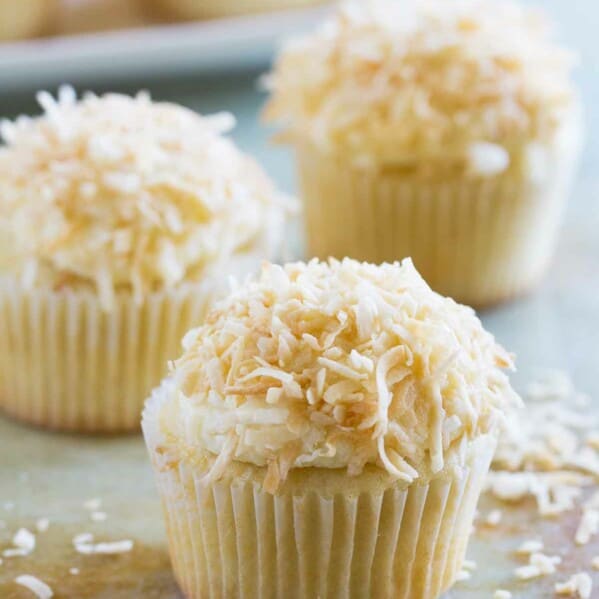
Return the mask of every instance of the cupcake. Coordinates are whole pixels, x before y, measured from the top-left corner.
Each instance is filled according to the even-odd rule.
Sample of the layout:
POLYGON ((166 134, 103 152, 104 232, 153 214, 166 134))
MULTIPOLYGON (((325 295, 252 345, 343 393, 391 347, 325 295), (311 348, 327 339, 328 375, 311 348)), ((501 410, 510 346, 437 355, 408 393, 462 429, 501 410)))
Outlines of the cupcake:
POLYGON ((174 364, 170 375, 148 400, 142 425, 163 504, 174 572, 186 597, 392 598, 433 599, 454 582, 462 564, 476 505, 505 412, 518 402, 502 369, 511 366, 511 358, 482 327, 472 310, 434 293, 408 261, 377 266, 346 259, 331 261, 264 266, 258 278, 248 281, 215 306, 201 326, 184 336, 184 353, 174 364))
POLYGON ((308 256, 352 257, 378 263, 409 256, 434 290, 475 306, 492 304, 522 293, 537 283, 548 267, 579 152, 581 123, 578 99, 570 80, 571 55, 552 43, 542 15, 501 0, 410 0, 402 2, 382 1, 345 4, 318 32, 285 46, 266 82, 272 93, 264 116, 282 125, 281 137, 295 148, 305 212, 308 256))
POLYGON ((52 0, 0 0, 0 41, 10 41, 28 38, 39 35, 45 31, 48 27, 56 10, 56 2, 52 0))
POLYGON ((228 113, 205 118, 177 105, 151 102, 149 96, 88 95, 78 102, 72 89, 63 87, 56 101, 47 92, 38 95, 45 114, 36 118, 23 117, 0 125, 5 146, 0 149, 0 396, 0 408, 16 418, 45 427, 68 430, 113 432, 138 428, 144 399, 165 374, 168 360, 176 357, 183 332, 199 324, 209 303, 226 288, 227 277, 256 270, 262 258, 274 255, 283 214, 281 199, 260 168, 222 135, 234 122, 228 113))
POLYGON ((162 14, 178 19, 189 20, 209 19, 261 12, 295 8, 321 3, 325 0, 153 0, 154 8, 162 14))

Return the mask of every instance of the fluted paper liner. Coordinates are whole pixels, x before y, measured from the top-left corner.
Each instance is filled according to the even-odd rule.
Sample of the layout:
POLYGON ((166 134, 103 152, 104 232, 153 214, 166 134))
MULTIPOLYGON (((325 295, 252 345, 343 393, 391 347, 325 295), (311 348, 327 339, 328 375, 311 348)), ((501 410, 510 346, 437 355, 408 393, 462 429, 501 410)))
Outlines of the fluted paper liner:
POLYGON ((168 360, 178 356, 182 337, 188 329, 199 324, 213 296, 214 284, 185 285, 175 290, 151 294, 138 306, 130 294, 118 294, 114 308, 109 312, 103 311, 96 295, 90 291, 70 291, 58 292, 39 290, 26 291, 14 280, 0 280, 0 409, 17 419, 47 428, 85 432, 114 432, 138 429, 144 400, 166 371, 168 360))
POLYGON ((524 167, 489 177, 454 174, 445 178, 434 173, 429 177, 408 172, 355 168, 347 161, 321 153, 310 145, 297 146, 297 157, 300 187, 304 205, 308 257, 350 257, 375 263, 389 262, 410 256, 420 272, 433 289, 462 302, 479 306, 491 304, 519 295, 537 283, 546 270, 554 250, 564 205, 569 192, 577 160, 580 136, 575 119, 549 150, 545 176, 540 178, 524 167))
POLYGON ((187 599, 282 598, 319 599, 434 599, 452 584, 462 565, 476 505, 495 445, 493 436, 484 436, 473 442, 466 452, 464 466, 424 484, 394 484, 383 490, 348 492, 339 484, 336 492, 328 493, 325 485, 311 484, 309 475, 301 492, 283 490, 275 496, 265 492, 259 481, 245 475, 207 484, 202 481, 204 470, 188 456, 175 459, 164 450, 159 421, 160 391, 147 404, 142 424, 164 510, 171 558, 177 580, 187 599))

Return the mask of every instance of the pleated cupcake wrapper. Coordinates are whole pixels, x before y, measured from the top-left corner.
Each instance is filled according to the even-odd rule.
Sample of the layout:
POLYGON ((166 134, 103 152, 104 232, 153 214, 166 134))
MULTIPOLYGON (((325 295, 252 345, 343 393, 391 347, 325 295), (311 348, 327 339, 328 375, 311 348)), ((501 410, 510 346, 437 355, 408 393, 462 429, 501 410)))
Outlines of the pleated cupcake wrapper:
POLYGON ((299 147, 297 151, 300 183, 304 204, 308 257, 351 257, 376 263, 412 257, 416 266, 433 289, 465 303, 476 305, 491 304, 522 293, 536 283, 546 270, 554 249, 564 204, 571 182, 576 153, 565 156, 554 164, 544 181, 536 181, 510 172, 493 177, 462 177, 444 181, 414 175, 352 168, 349 164, 324 155, 310 147, 299 147))
POLYGON ((476 506, 495 446, 494 438, 482 437, 468 449, 466 464, 457 475, 435 479, 428 484, 393 487, 374 493, 320 495, 318 488, 309 488, 301 495, 286 493, 272 496, 257 483, 244 479, 206 484, 201 480, 204 473, 185 460, 170 463, 159 449, 162 441, 159 425, 159 399, 155 396, 147 405, 143 421, 144 433, 154 467, 165 516, 172 564, 178 583, 188 599, 280 598, 315 599, 371 598, 376 599, 434 599, 452 584, 463 562, 476 506))
POLYGON ((213 295, 210 285, 191 285, 169 292, 152 294, 140 305, 135 304, 130 295, 118 295, 115 307, 110 313, 102 310, 96 295, 90 292, 75 292, 25 291, 15 282, 1 281, 0 289, 0 409, 17 419, 47 428, 88 432, 114 432, 138 429, 144 400, 167 370, 167 361, 179 355, 181 339, 187 330, 200 322, 213 295))

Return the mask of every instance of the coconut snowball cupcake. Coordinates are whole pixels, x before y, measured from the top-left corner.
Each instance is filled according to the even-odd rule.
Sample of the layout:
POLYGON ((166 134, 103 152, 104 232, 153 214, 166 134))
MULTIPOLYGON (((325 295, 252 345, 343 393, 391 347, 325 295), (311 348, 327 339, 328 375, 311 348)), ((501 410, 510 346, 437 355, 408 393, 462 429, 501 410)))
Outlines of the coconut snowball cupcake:
POLYGON ((48 28, 57 9, 56 0, 0 0, 0 41, 9 41, 27 38, 36 36, 42 33, 48 28))
POLYGON ((179 19, 191 20, 217 18, 238 15, 300 7, 321 3, 325 0, 152 0, 155 8, 163 14, 179 19))
POLYGON ((153 102, 143 93, 134 98, 113 94, 100 97, 88 95, 78 102, 71 88, 63 88, 57 101, 45 93, 38 94, 45 113, 39 118, 21 117, 14 122, 2 122, 1 132, 6 144, 0 151, 0 397, 0 409, 20 419, 45 427, 83 431, 118 431, 138 428, 144 399, 165 373, 167 361, 176 356, 181 336, 191 327, 198 325, 210 301, 224 289, 228 274, 240 275, 257 268, 262 257, 273 256, 282 220, 281 199, 260 168, 221 134, 232 126, 232 116, 223 114, 205 118, 177 105, 153 102))
POLYGON ((502 369, 512 366, 511 358, 482 327, 472 310, 432 292, 409 261, 378 266, 349 260, 264 266, 259 277, 238 288, 210 312, 202 326, 185 335, 183 356, 175 362, 170 377, 155 391, 144 410, 143 429, 162 498, 175 574, 186 597, 390 598, 433 599, 452 584, 462 564, 476 504, 496 443, 497 430, 505 412, 518 401, 502 369))
POLYGON ((580 144, 580 110, 570 79, 571 56, 552 43, 545 22, 538 13, 501 0, 410 0, 402 2, 382 1, 345 4, 319 31, 285 46, 266 82, 272 92, 265 118, 283 125, 282 137, 296 149, 300 184, 305 206, 308 255, 354 257, 378 263, 410 256, 433 289, 479 307, 520 294, 535 284, 546 270, 553 250, 564 203, 568 194, 580 144))

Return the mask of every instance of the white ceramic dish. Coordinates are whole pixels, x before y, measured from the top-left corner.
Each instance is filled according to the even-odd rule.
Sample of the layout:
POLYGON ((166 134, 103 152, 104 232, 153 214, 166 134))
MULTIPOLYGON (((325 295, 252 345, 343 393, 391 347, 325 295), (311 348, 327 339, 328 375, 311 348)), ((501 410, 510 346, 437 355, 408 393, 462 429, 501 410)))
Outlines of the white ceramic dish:
POLYGON ((281 39, 313 25, 327 11, 326 7, 289 10, 273 13, 209 21, 63 36, 12 43, 0 43, 0 88, 6 92, 31 87, 42 87, 68 81, 83 83, 98 83, 107 80, 196 73, 219 70, 248 68, 264 65, 281 39))

